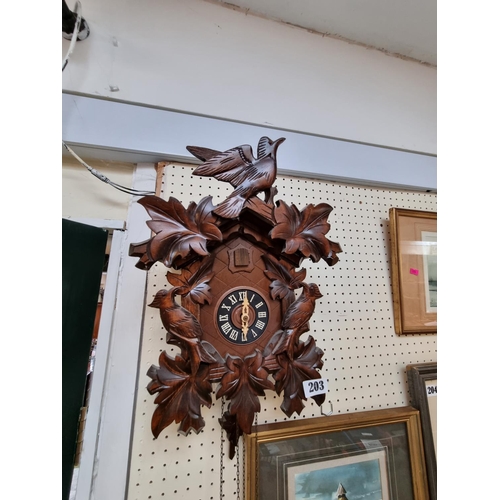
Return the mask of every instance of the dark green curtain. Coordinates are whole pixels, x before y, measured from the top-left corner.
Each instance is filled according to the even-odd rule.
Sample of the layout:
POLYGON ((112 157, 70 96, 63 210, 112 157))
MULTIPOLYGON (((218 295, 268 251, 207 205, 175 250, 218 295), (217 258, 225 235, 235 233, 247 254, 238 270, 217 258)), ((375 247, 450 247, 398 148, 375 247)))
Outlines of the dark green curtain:
POLYGON ((80 410, 83 404, 93 329, 101 278, 104 263, 107 238, 107 231, 80 223, 63 219, 62 224, 62 500, 68 500, 70 492, 74 463, 80 410))

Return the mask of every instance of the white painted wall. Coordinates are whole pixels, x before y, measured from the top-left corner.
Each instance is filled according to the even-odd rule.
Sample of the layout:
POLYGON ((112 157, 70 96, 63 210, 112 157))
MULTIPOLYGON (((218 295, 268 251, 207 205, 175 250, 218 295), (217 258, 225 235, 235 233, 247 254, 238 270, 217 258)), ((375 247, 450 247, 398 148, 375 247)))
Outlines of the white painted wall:
MULTIPOLYGON (((244 122, 436 155, 436 69, 400 59, 344 42, 312 34, 307 31, 251 16, 199 0, 144 0, 140 2, 117 0, 83 0, 82 13, 92 30, 89 38, 78 43, 62 78, 63 90, 244 122), (115 93, 109 89, 113 86, 120 88, 115 93)), ((63 39, 62 54, 66 55, 69 43, 63 39)))
MULTIPOLYGON (((94 176, 73 157, 62 157, 62 217, 69 218, 88 218, 117 220, 126 221, 131 196, 116 189, 106 184, 94 176)), ((123 186, 130 187, 132 183, 133 170, 136 165, 92 159, 82 158, 88 165, 105 175, 112 181, 123 186)))

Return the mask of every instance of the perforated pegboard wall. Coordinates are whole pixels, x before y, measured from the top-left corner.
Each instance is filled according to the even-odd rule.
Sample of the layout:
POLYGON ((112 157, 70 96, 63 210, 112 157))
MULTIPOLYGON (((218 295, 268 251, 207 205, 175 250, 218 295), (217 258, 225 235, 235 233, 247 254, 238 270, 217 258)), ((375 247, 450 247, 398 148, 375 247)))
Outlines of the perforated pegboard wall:
MULTIPOLYGON (((317 283, 323 295, 317 302, 309 333, 324 352, 322 376, 328 379, 329 389, 323 411, 329 414, 331 401, 334 414, 409 405, 405 368, 408 364, 436 361, 436 335, 397 336, 394 329, 390 269, 389 208, 394 207, 432 211, 437 211, 437 194, 358 186, 278 175, 275 185, 279 188, 275 201, 280 199, 301 209, 308 204, 329 203, 333 208, 329 218, 331 228, 326 237, 342 246, 339 262, 331 268, 323 261, 316 263, 304 260, 302 267, 307 267, 307 281, 317 283)), ((146 388, 150 379, 145 375, 152 364, 158 365, 158 357, 163 350, 173 356, 177 348, 165 344, 165 332, 156 309, 146 307, 129 481, 128 500, 170 499, 205 500, 220 498, 221 432, 218 419, 221 415, 221 400, 215 400, 211 408, 201 407, 206 426, 199 434, 179 435, 175 424, 164 430, 156 440, 151 436, 150 423, 155 406, 146 388)), ((161 197, 176 197, 184 206, 212 194, 214 205, 223 200, 232 189, 231 185, 209 178, 191 176, 194 166, 171 164, 166 166, 163 176, 161 197)), ((228 460, 228 444, 223 439, 223 494, 226 499, 238 498, 238 471, 241 477, 240 498, 244 498, 244 461, 228 460)), ((261 401, 262 409, 258 417, 258 424, 288 420, 280 408, 282 398, 269 391, 261 401)), ((170 287, 166 279, 167 268, 157 263, 149 272, 147 298, 149 304, 158 290, 170 287)), ((322 411, 311 399, 300 416, 293 415, 293 419, 320 416, 322 411)))

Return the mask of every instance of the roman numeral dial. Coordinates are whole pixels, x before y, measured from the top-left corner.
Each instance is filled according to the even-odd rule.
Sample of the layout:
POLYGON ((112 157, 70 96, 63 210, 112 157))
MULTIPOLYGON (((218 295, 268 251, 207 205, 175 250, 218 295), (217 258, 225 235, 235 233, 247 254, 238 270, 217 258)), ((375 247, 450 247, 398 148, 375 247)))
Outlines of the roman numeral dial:
POLYGON ((242 345, 251 343, 258 339, 265 331, 269 322, 269 308, 264 298, 255 290, 248 288, 236 288, 227 293, 220 302, 216 310, 216 323, 220 334, 228 341, 234 344, 242 345))

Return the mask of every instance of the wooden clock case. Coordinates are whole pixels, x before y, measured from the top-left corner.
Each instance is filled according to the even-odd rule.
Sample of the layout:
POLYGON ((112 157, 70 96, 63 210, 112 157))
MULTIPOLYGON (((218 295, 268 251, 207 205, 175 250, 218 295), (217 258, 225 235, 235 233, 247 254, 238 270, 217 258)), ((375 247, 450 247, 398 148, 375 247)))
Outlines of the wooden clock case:
MULTIPOLYGON (((314 262, 324 259, 330 267, 337 262, 341 247, 325 237, 330 228, 327 220, 332 207, 325 203, 307 206, 301 211, 283 201, 273 202, 278 189, 273 186, 276 176, 276 148, 284 139, 276 141, 263 137, 259 142, 258 157, 253 157, 251 146, 245 145, 222 152, 201 148, 187 147, 193 154, 204 161, 192 174, 211 175, 234 186, 237 195, 243 182, 252 187, 239 202, 238 210, 230 213, 220 209, 225 203, 213 206, 211 195, 185 208, 175 197, 164 200, 156 196, 145 196, 138 201, 152 217, 148 224, 154 234, 148 241, 131 245, 129 255, 141 258, 135 266, 147 270, 156 262, 163 262, 169 270, 166 277, 173 288, 159 291, 150 306, 159 308, 162 321, 167 333, 167 343, 178 346, 181 351, 173 358, 163 351, 159 359, 159 366, 151 366, 147 375, 152 379, 147 388, 150 394, 156 394, 156 408, 152 418, 152 431, 155 437, 174 421, 180 424, 178 431, 185 434, 192 430, 198 433, 205 425, 200 406, 212 406, 213 383, 217 383, 216 398, 225 398, 231 402, 219 422, 228 435, 231 459, 242 433, 250 433, 256 413, 260 411, 259 397, 270 389, 283 396, 282 411, 289 417, 295 412, 299 415, 304 407, 303 381, 320 378, 323 353, 311 336, 304 341, 299 338, 309 330, 309 321, 314 311, 315 301, 322 296, 316 284, 306 282, 306 269, 300 269, 301 260, 308 257, 314 262), (268 314, 264 331, 254 340, 231 342, 224 335, 217 320, 218 306, 229 293, 242 289, 254 290, 266 301, 268 314), (259 182, 260 175, 250 174, 260 168, 272 172, 266 186, 259 182), (239 168, 237 181, 228 175, 227 163, 234 170, 239 168), (257 195, 261 192, 267 193, 264 200, 257 195)), ((325 394, 312 397, 319 406, 324 402, 325 394)))

